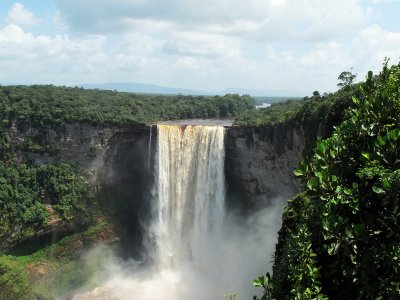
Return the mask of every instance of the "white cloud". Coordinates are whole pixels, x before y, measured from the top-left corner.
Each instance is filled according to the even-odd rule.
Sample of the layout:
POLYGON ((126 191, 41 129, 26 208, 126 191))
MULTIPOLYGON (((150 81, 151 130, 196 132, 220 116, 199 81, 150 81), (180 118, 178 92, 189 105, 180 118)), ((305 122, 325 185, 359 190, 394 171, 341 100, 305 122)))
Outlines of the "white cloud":
POLYGON ((22 82, 47 82, 52 83, 69 81, 76 76, 80 76, 80 71, 85 70, 89 63, 89 58, 100 50, 105 38, 98 37, 81 40, 71 40, 68 36, 62 35, 57 35, 53 37, 42 35, 35 35, 26 32, 20 27, 14 24, 10 24, 0 30, 0 68, 9 72, 2 72, 0 80, 22 82))
MULTIPOLYGON (((95 3, 91 0, 71 1, 55 0, 64 21, 68 23, 72 30, 81 33, 118 33, 126 31, 140 31, 142 22, 152 22, 151 25, 160 24, 166 29, 176 31, 194 31, 212 34, 231 35, 236 35, 246 38, 269 40, 282 40, 286 39, 303 41, 326 40, 355 32, 368 18, 368 12, 364 10, 357 0, 339 0, 330 2, 315 0, 250 0, 246 1, 238 0, 190 0, 184 1, 172 0, 167 2, 159 0, 136 1, 120 0, 111 1, 100 0, 95 3)), ((159 25, 158 30, 162 29, 159 25)))
POLYGON ((189 32, 178 32, 174 33, 168 38, 168 42, 165 44, 164 49, 167 53, 179 55, 202 56, 213 58, 222 57, 234 57, 240 55, 240 41, 234 38, 228 36, 228 37, 215 34, 204 33, 187 31, 189 32))
POLYGON ((108 1, 98 2, 83 0, 57 2, 59 6, 54 18, 54 29, 68 34, 36 35, 16 24, 10 24, 0 29, 0 68, 10 72, 0 74, 0 81, 31 82, 45 82, 59 84, 75 84, 91 82, 143 82, 201 90, 222 90, 227 87, 238 87, 254 89, 294 90, 307 93, 317 90, 321 92, 335 90, 337 78, 340 72, 354 67, 355 73, 364 74, 370 68, 378 71, 385 55, 396 59, 400 48, 399 33, 386 31, 377 25, 363 25, 369 17, 368 9, 362 9, 357 0, 339 0, 325 3, 315 0, 274 0, 269 1, 253 0, 248 4, 241 1, 216 0, 208 6, 203 2, 192 0, 177 9, 177 0, 171 1, 167 8, 176 19, 160 10, 150 10, 158 5, 162 7, 167 4, 155 0, 143 1, 129 1, 115 0, 114 6, 108 1), (85 25, 84 31, 76 31, 79 24, 85 25), (133 12, 127 8, 138 8, 139 11, 133 12), (242 16, 237 18, 240 10, 244 10, 242 16), (209 13, 204 20, 199 16, 209 13), (191 20, 192 15, 197 15, 197 19, 191 20), (232 9, 234 18, 228 15, 232 9), (195 5, 193 9, 189 9, 189 4, 195 5), (187 15, 181 14, 184 7, 187 15), (146 12, 140 17, 140 11, 146 12))
POLYGON ((0 74, 0 81, 12 81, 21 82, 22 78, 27 82, 43 82, 59 84, 76 84, 90 82, 135 81, 202 90, 221 90, 227 87, 240 87, 256 89, 291 90, 308 93, 314 90, 327 91, 335 91, 338 73, 354 67, 356 73, 363 74, 370 68, 378 71, 385 56, 389 56, 395 59, 400 47, 400 33, 388 32, 377 26, 372 26, 360 32, 350 45, 335 41, 328 41, 313 44, 302 49, 272 45, 256 44, 243 42, 236 37, 194 32, 177 32, 161 37, 156 37, 149 33, 128 33, 121 36, 108 38, 102 36, 72 37, 65 35, 46 36, 27 33, 19 26, 11 24, 0 30, 0 68, 10 72, 0 74), (262 62, 246 56, 243 52, 247 47, 264 49, 262 62))
POLYGON ((8 13, 6 20, 10 23, 18 25, 36 25, 38 22, 34 15, 21 4, 16 2, 8 13))
POLYGON ((392 63, 397 63, 399 58, 400 40, 400 33, 396 32, 386 31, 376 24, 361 31, 358 37, 354 39, 352 47, 353 47, 353 52, 356 53, 357 60, 356 62, 363 74, 367 72, 367 70, 372 69, 376 71, 379 71, 382 65, 384 57, 392 58, 392 63))

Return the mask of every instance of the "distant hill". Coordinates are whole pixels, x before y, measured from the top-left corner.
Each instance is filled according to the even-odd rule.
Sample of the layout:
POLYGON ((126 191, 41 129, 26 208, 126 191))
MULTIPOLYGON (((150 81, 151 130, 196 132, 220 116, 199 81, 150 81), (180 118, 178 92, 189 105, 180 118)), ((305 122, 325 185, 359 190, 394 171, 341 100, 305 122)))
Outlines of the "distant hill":
POLYGON ((199 95, 221 95, 230 94, 249 95, 255 97, 265 96, 276 97, 290 98, 295 97, 299 97, 304 96, 303 93, 289 90, 257 90, 253 89, 233 88, 228 88, 221 91, 202 91, 162 86, 153 84, 141 83, 137 83, 134 82, 130 83, 113 83, 91 84, 82 84, 82 87, 91 89, 95 88, 100 89, 115 90, 123 92, 149 93, 156 94, 168 94, 199 95))
MULTIPOLYGON (((152 94, 176 95, 180 94, 185 95, 192 95, 197 96, 202 95, 206 96, 230 94, 249 95, 253 97, 283 98, 287 99, 290 98, 304 97, 307 93, 290 90, 278 90, 268 89, 264 90, 258 89, 232 88, 227 88, 221 91, 211 90, 203 90, 203 91, 180 88, 173 87, 169 87, 153 84, 133 82, 108 82, 104 83, 88 83, 76 84, 79 86, 89 89, 112 90, 123 92, 128 92, 152 94)), ((26 83, 6 82, 0 82, 0 85, 26 85, 26 83)), ((75 85, 67 85, 69 86, 76 86, 75 85)))
POLYGON ((134 82, 130 83, 113 83, 91 84, 82 84, 82 87, 92 89, 115 90, 123 92, 147 93, 154 94, 169 94, 174 95, 178 94, 189 95, 211 95, 212 93, 205 92, 187 89, 168 87, 151 84, 141 83, 137 83, 134 82))

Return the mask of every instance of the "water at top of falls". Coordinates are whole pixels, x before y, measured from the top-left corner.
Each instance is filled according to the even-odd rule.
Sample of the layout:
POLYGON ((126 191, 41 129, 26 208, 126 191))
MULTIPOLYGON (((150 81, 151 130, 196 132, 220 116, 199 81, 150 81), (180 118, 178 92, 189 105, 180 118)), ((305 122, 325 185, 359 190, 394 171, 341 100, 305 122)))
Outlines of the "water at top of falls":
POLYGON ((210 249, 210 244, 221 229, 224 217, 225 186, 224 169, 224 128, 220 126, 192 126, 158 125, 158 136, 155 167, 156 179, 155 215, 156 221, 152 229, 156 246, 156 255, 155 262, 160 269, 169 268, 173 270, 184 265, 192 265, 199 268, 204 267, 204 257, 210 249))
POLYGON ((227 118, 225 119, 189 119, 177 120, 173 120, 158 122, 157 125, 168 125, 185 126, 189 125, 196 126, 218 126, 231 127, 233 124, 234 120, 232 119, 227 118))

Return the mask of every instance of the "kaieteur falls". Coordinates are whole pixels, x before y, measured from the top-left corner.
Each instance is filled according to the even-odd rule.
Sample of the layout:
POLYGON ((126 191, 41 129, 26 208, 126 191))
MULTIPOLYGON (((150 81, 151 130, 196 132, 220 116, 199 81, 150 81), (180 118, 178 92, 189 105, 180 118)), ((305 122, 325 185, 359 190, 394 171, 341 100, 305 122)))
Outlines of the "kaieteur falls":
MULTIPOLYGON (((118 262, 109 263, 107 278, 101 285, 113 299, 164 300, 224 300, 224 294, 237 292, 240 299, 251 299, 256 292, 251 285, 251 280, 260 273, 270 269, 269 263, 278 231, 281 205, 272 205, 246 217, 226 209, 226 187, 224 170, 225 154, 225 128, 221 126, 197 125, 161 125, 157 126, 157 140, 153 143, 154 149, 153 165, 155 182, 153 187, 150 219, 143 227, 145 234, 144 247, 146 260, 145 264, 118 262)), ((79 294, 75 299, 91 299, 90 294, 79 294)))
POLYGON ((200 269, 206 267, 204 259, 206 252, 213 251, 211 241, 215 240, 221 230, 224 218, 225 192, 224 165, 224 128, 220 126, 187 126, 159 125, 156 158, 156 183, 154 223, 151 233, 155 243, 155 263, 162 270, 166 269, 173 271, 189 266, 200 269))

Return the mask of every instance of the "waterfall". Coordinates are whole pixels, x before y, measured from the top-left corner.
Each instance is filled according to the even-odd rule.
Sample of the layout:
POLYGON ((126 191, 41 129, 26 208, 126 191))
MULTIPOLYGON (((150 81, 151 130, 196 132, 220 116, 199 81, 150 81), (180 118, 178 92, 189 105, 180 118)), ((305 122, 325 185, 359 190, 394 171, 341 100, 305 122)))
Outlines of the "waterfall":
POLYGON ((187 265, 197 268, 205 268, 203 259, 213 246, 209 244, 217 237, 223 223, 224 215, 225 182, 224 175, 224 128, 220 126, 197 126, 157 125, 158 134, 155 167, 155 194, 154 225, 151 231, 155 244, 155 264, 161 269, 178 270, 187 265))
POLYGON ((225 130, 223 126, 189 125, 157 125, 157 136, 153 135, 154 142, 149 142, 148 149, 154 171, 154 183, 151 218, 142 226, 147 238, 144 242, 145 258, 144 262, 111 260, 107 265, 107 277, 96 289, 88 293, 74 296, 74 300, 100 299, 98 293, 102 294, 104 299, 128 300, 132 299, 149 300, 223 300, 225 293, 238 292, 238 299, 251 299, 255 292, 250 281, 257 276, 271 270, 267 260, 273 251, 279 226, 283 200, 245 217, 232 211, 225 211, 225 190, 224 165, 225 155, 224 140, 225 130))

